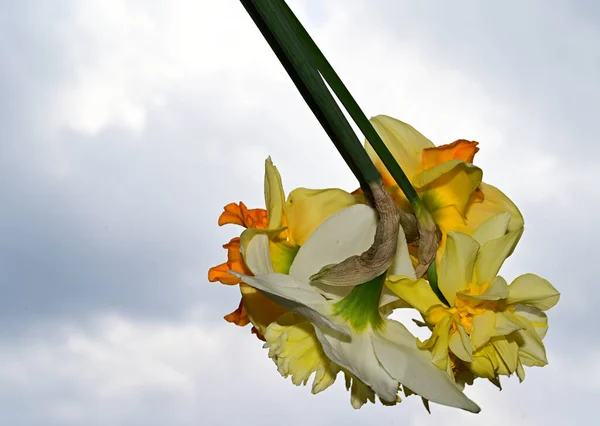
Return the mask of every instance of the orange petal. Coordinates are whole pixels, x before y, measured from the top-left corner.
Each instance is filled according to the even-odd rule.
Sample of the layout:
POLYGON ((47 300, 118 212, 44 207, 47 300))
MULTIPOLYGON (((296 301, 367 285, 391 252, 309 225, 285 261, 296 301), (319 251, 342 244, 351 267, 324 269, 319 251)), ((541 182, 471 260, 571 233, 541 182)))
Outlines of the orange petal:
POLYGON ((234 203, 230 203, 224 207, 224 211, 220 216, 218 220, 219 227, 226 224, 235 224, 240 225, 246 228, 257 228, 266 229, 268 222, 266 209, 248 209, 242 201, 238 204, 234 203))
POLYGON ((230 269, 227 263, 228 262, 215 266, 209 269, 208 274, 208 280, 211 282, 219 282, 226 285, 235 285, 240 283, 240 280, 236 277, 228 273, 230 269))
POLYGON ((266 342, 266 340, 262 334, 260 333, 259 332, 256 327, 252 327, 251 332, 251 333, 256 335, 258 339, 263 341, 266 342))
POLYGON ((230 270, 251 276, 251 271, 249 271, 244 262, 240 249, 240 237, 235 237, 228 243, 222 246, 227 250, 227 262, 209 269, 208 276, 209 281, 212 282, 218 281, 227 285, 234 285, 240 283, 240 280, 227 272, 230 270))
POLYGON ((243 301, 241 298, 238 308, 234 311, 229 314, 224 316, 224 319, 229 322, 242 327, 247 325, 250 321, 247 314, 243 301))
POLYGON ((437 147, 427 148, 423 149, 422 156, 423 169, 427 169, 450 160, 459 159, 472 164, 475 154, 479 151, 478 142, 463 140, 461 139, 449 144, 443 145, 437 147))

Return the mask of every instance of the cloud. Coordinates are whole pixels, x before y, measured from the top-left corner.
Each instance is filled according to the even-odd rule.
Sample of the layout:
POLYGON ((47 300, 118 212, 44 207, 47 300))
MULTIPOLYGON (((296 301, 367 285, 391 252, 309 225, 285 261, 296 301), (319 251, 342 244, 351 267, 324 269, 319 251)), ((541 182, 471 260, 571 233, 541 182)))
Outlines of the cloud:
POLYGON ((217 228, 216 221, 223 205, 242 200, 252 207, 262 206, 263 160, 270 154, 282 174, 286 192, 298 186, 356 188, 355 181, 238 2, 61 0, 52 4, 29 0, 8 4, 1 20, 0 121, 4 141, 0 145, 0 194, 4 206, 0 214, 0 314, 2 351, 0 355, 0 411, 9 424, 138 424, 230 424, 234 422, 319 424, 380 422, 425 425, 434 422, 548 424, 571 421, 571 412, 589 413, 588 404, 597 396, 595 358, 599 352, 591 346, 595 283, 590 273, 599 233, 594 225, 600 194, 591 183, 597 181, 594 113, 600 94, 596 79, 600 64, 592 53, 600 40, 596 26, 598 8, 590 2, 512 2, 495 5, 464 1, 452 4, 357 0, 345 2, 290 1, 368 115, 385 113, 409 122, 438 145, 464 137, 481 142, 475 162, 484 168, 485 180, 498 186, 517 202, 526 218, 526 234, 502 271, 508 280, 529 271, 545 276, 563 292, 563 300, 550 314, 549 367, 531 370, 524 385, 509 380, 501 393, 483 383, 469 392, 485 410, 477 417, 438 407, 426 416, 418 399, 408 398, 399 408, 366 407, 354 413, 341 383, 318 398, 282 379, 250 333, 222 322, 221 317, 238 305, 238 290, 206 282, 206 269, 223 261, 226 253, 219 247, 240 232, 233 227, 217 228))

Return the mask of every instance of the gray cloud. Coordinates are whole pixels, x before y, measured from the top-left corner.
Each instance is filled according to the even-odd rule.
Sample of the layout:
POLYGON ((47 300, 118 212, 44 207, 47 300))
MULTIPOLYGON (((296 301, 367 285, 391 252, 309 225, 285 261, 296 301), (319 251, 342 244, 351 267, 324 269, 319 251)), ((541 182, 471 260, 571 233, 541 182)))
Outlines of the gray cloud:
POLYGON ((560 304, 550 312, 549 367, 528 371, 528 379, 521 386, 511 379, 500 393, 482 383, 470 392, 485 409, 478 418, 436 406, 432 416, 423 415, 419 401, 410 399, 394 410, 371 406, 354 413, 341 385, 316 397, 280 378, 258 342, 244 330, 222 323, 221 316, 237 306, 238 290, 206 282, 206 269, 225 260, 221 246, 240 230, 215 226, 223 204, 242 200, 254 208, 262 205, 262 160, 272 154, 288 190, 298 186, 354 188, 355 183, 238 3, 154 2, 141 6, 135 2, 103 1, 46 3, 32 0, 7 5, 0 22, 0 129, 0 196, 4 202, 0 214, 0 323, 0 418, 9 425, 66 424, 202 424, 261 423, 331 424, 332 420, 350 424, 407 422, 416 425, 449 422, 499 424, 557 424, 571 421, 571 413, 587 414, 598 395, 598 371, 593 362, 600 349, 592 342, 595 282, 592 273, 598 230, 594 227, 600 193, 589 186, 598 179, 593 111, 599 100, 598 9, 594 2, 517 2, 491 6, 480 2, 436 3, 352 1, 341 11, 337 2, 292 2, 369 114, 387 113, 408 121, 439 144, 463 137, 482 141, 477 161, 484 169, 486 180, 503 188, 521 207, 527 221, 525 236, 502 272, 509 279, 531 271, 550 279, 564 295, 560 304))

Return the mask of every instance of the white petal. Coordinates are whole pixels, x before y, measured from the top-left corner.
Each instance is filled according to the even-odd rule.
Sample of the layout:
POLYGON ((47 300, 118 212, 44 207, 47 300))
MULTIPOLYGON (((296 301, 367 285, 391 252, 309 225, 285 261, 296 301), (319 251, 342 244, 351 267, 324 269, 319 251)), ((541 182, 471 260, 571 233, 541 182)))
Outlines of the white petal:
POLYGON ((386 320, 387 329, 380 334, 376 333, 373 337, 373 345, 377 358, 391 376, 420 396, 436 403, 461 408, 475 413, 480 411, 478 406, 463 394, 447 373, 438 368, 431 362, 429 352, 419 350, 416 345, 416 338, 399 322, 386 320))
POLYGON ((371 339, 370 333, 352 334, 351 338, 345 338, 338 333, 315 326, 316 335, 321 344, 326 355, 334 362, 350 371, 363 382, 372 388, 375 393, 382 399, 386 401, 392 402, 396 400, 399 385, 397 380, 393 379, 381 365, 375 355, 371 339))
POLYGON ((248 244, 247 249, 242 253, 247 267, 251 270, 254 275, 267 274, 274 272, 270 255, 269 238, 266 234, 259 234, 253 236, 248 244))
POLYGON ((322 295, 314 290, 305 282, 299 282, 289 275, 274 273, 255 276, 247 276, 234 272, 230 272, 247 284, 259 290, 276 303, 285 308, 291 311, 299 314, 316 324, 334 329, 345 334, 350 334, 347 326, 332 321, 332 310, 330 302, 325 299, 322 295))
POLYGON ((387 275, 390 276, 403 276, 409 278, 416 279, 416 274, 411 260, 405 235, 401 226, 399 232, 396 254, 388 270, 387 275))
POLYGON ((309 278, 323 267, 327 265, 339 263, 351 256, 360 254, 368 249, 373 244, 377 222, 377 216, 375 210, 363 204, 349 207, 330 217, 321 224, 299 250, 288 273, 300 281, 309 282, 309 278))

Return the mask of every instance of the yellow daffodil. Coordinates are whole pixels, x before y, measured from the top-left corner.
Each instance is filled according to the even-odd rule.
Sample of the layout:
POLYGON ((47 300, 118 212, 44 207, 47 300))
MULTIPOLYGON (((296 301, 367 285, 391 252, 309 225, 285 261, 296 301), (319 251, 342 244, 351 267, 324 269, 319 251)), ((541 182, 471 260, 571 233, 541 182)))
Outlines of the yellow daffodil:
POLYGON ((523 366, 542 366, 547 364, 545 349, 542 341, 548 328, 545 312, 559 301, 559 293, 549 282, 534 274, 525 274, 518 277, 509 286, 498 273, 507 256, 512 252, 522 232, 522 227, 511 231, 510 224, 512 219, 509 213, 502 213, 487 220, 470 236, 464 233, 451 231, 438 269, 437 283, 441 292, 448 302, 448 307, 438 299, 428 282, 399 276, 389 277, 387 284, 390 289, 409 304, 420 311, 427 325, 432 331, 432 336, 420 346, 431 351, 434 364, 453 375, 466 370, 476 377, 484 377, 498 383, 499 375, 510 375, 516 372, 521 381, 525 378, 523 366))
MULTIPOLYGON (((447 233, 451 231, 463 232, 470 235, 486 220, 500 213, 506 212, 511 215, 508 227, 511 231, 523 227, 523 218, 517 207, 498 189, 482 182, 482 170, 473 164, 474 155, 479 151, 477 142, 462 140, 436 147, 433 143, 411 126, 399 120, 384 115, 380 115, 371 119, 371 123, 420 196, 424 206, 429 212, 439 228, 442 236, 438 253, 442 253, 447 233)), ((366 148, 398 206, 405 211, 411 211, 410 204, 371 146, 366 141, 366 148)))
POLYGON ((225 316, 226 320, 243 327, 251 322, 253 326, 252 332, 262 339, 267 326, 287 311, 227 271, 234 271, 248 275, 252 273, 247 267, 241 253, 246 241, 259 234, 268 236, 274 270, 281 273, 287 273, 299 246, 303 244, 311 233, 328 217, 344 208, 357 203, 355 197, 340 189, 315 190, 300 188, 291 191, 286 201, 280 175, 269 157, 265 163, 265 209, 248 209, 243 202, 228 204, 219 218, 218 225, 234 224, 247 228, 242 234, 223 246, 227 251, 227 261, 210 269, 207 278, 212 282, 218 281, 227 285, 235 285, 239 284, 242 296, 239 306, 235 311, 225 316))
MULTIPOLYGON (((243 247, 243 257, 253 276, 231 271, 237 278, 260 291, 275 302, 289 311, 267 327, 265 335, 267 349, 282 375, 291 377, 295 384, 305 383, 314 372, 313 392, 317 393, 331 385, 339 371, 343 370, 350 382, 353 407, 358 407, 368 400, 373 401, 375 393, 385 404, 393 404, 399 401, 398 393, 401 385, 406 393, 413 392, 428 400, 478 413, 479 407, 465 396, 447 373, 437 368, 431 361, 430 352, 417 348, 417 340, 402 324, 381 315, 380 305, 387 303, 383 290, 384 275, 361 285, 341 283, 332 286, 311 278, 326 265, 337 264, 350 257, 361 254, 370 247, 374 240, 378 221, 376 211, 365 205, 360 204, 346 208, 331 216, 310 234, 298 251, 287 273, 279 273, 274 269, 272 246, 266 233, 256 233, 243 247)), ((397 250, 390 269, 392 273, 415 277, 403 232, 400 228, 397 250)))

